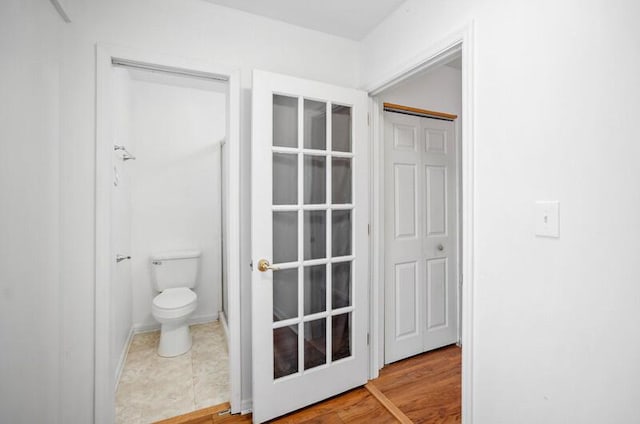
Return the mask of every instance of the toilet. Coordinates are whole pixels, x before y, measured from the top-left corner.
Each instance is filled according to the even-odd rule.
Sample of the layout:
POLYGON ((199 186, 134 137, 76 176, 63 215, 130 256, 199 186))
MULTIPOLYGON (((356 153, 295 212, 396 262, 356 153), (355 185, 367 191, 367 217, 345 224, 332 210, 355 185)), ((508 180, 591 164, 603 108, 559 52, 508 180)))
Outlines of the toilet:
POLYGON ((196 286, 201 252, 193 249, 193 251, 179 251, 156 254, 151 257, 152 280, 154 288, 160 293, 152 301, 152 315, 161 325, 161 331, 157 354, 164 357, 174 357, 188 352, 193 344, 187 320, 197 307, 197 295, 192 289, 196 286))

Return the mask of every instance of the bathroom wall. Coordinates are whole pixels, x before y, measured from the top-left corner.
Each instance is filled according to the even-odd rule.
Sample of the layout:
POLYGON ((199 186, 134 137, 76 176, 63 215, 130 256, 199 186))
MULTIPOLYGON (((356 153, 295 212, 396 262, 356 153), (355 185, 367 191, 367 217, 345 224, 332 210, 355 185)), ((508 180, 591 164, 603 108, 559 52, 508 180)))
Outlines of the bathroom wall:
POLYGON ((198 308, 191 317, 195 321, 216 319, 221 306, 221 170, 220 145, 226 134, 226 83, 159 74, 143 71, 130 71, 132 78, 130 86, 131 104, 131 126, 132 152, 138 159, 127 163, 132 165, 131 224, 131 241, 133 296, 133 325, 137 331, 159 326, 151 314, 152 299, 157 293, 152 287, 150 258, 153 253, 178 250, 197 249, 202 251, 199 279, 195 291, 198 295, 198 308))
MULTIPOLYGON (((111 215, 111 257, 115 259, 111 261, 111 333, 111 362, 110 367, 114 377, 114 382, 118 382, 118 377, 122 366, 132 328, 132 306, 133 298, 131 261, 127 260, 117 263, 115 260, 116 254, 131 255, 131 206, 132 172, 135 168, 135 161, 122 161, 122 152, 113 150, 113 158, 114 180, 111 189, 112 206, 111 215)), ((113 101, 112 107, 113 125, 113 144, 123 145, 128 149, 134 151, 133 139, 130 135, 132 118, 131 95, 131 81, 129 73, 124 68, 113 68, 113 85, 111 89, 113 101)))

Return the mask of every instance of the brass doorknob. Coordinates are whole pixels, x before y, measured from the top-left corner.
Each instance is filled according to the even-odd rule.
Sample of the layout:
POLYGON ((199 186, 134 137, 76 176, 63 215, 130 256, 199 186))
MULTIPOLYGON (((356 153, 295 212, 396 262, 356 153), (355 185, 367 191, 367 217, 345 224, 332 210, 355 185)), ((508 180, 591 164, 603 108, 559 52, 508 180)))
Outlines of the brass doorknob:
POLYGON ((277 270, 280 268, 270 265, 269 261, 265 259, 260 259, 258 262, 258 270, 261 272, 265 272, 268 270, 277 270))

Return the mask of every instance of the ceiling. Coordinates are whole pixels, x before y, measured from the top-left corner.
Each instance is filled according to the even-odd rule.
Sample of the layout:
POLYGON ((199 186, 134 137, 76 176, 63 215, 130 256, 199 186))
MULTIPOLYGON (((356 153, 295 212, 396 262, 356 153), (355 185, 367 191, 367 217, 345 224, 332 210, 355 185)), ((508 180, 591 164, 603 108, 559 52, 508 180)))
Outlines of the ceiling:
POLYGON ((330 34, 355 40, 360 41, 387 16, 402 4, 405 0, 329 0, 315 1, 293 0, 205 0, 212 3, 262 16, 330 34))

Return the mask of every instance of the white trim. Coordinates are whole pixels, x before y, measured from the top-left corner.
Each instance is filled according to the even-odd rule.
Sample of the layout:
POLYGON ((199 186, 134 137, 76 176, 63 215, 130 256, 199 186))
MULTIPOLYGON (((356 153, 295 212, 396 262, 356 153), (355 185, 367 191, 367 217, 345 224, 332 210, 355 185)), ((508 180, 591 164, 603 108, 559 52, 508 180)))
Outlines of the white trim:
POLYGON ((94 337, 95 344, 94 359, 94 422, 97 424, 114 422, 114 415, 115 395, 112 391, 111 375, 109 371, 110 339, 110 269, 110 239, 111 205, 109 180, 110 164, 109 134, 110 124, 107 113, 109 109, 110 91, 107 87, 110 63, 108 52, 98 46, 96 53, 96 145, 95 230, 95 315, 94 322, 95 326, 94 337))
POLYGON ((194 316, 190 317, 187 322, 190 325, 204 324, 212 322, 219 320, 219 313, 213 313, 215 314, 210 314, 194 316))
POLYGON ((134 334, 139 334, 157 331, 160 330, 161 326, 160 323, 148 323, 144 324, 136 324, 133 326, 134 332, 134 334))
POLYGON ((445 62, 450 58, 460 52, 462 47, 464 35, 473 24, 469 24, 468 26, 457 31, 435 44, 424 50, 408 61, 377 81, 372 83, 365 84, 363 89, 368 92, 370 96, 375 96, 383 91, 432 66, 438 64, 445 62))
POLYGON ((129 349, 135 333, 133 327, 131 327, 121 353, 118 364, 116 368, 115 378, 114 393, 118 392, 117 391, 118 387, 124 366, 128 355, 129 349))
POLYGON ((456 200, 457 204, 456 219, 456 224, 458 229, 456 243, 457 241, 456 253, 458 260, 456 272, 457 298, 458 313, 457 314, 457 340, 456 344, 461 347, 462 345, 461 335, 462 321, 462 287, 461 287, 463 268, 462 270, 464 260, 462 254, 463 241, 462 226, 462 210, 463 206, 462 189, 462 150, 461 146, 462 140, 462 136, 461 119, 455 119, 455 136, 457 149, 456 150, 456 200))
MULTIPOLYGON (((411 76, 430 67, 443 62, 452 55, 461 52, 462 58, 462 120, 461 165, 462 211, 460 220, 462 225, 462 269, 464 280, 462 287, 462 358, 462 424, 471 424, 473 420, 473 336, 474 332, 473 289, 476 278, 474 261, 476 248, 474 207, 476 196, 474 139, 475 119, 475 78, 474 23, 470 21, 468 25, 436 43, 376 82, 364 86, 371 97, 376 95, 411 76)), ((382 139, 383 129, 382 108, 379 99, 372 98, 370 102, 370 110, 372 121, 372 176, 371 181, 372 203, 372 227, 371 248, 372 262, 371 310, 378 318, 372 317, 370 353, 371 362, 370 371, 370 378, 375 378, 384 364, 384 308, 382 303, 384 290, 384 218, 383 167, 384 161, 382 139)))
POLYGON ((477 248, 475 235, 476 227, 475 203, 477 196, 475 172, 475 112, 476 108, 475 99, 475 36, 474 23, 472 22, 462 32, 462 147, 462 266, 464 282, 462 289, 462 336, 462 424, 471 424, 474 418, 473 403, 473 385, 474 331, 474 287, 477 280, 475 261, 475 252, 477 248))
POLYGON ((112 378, 109 368, 110 336, 110 302, 109 298, 111 254, 110 249, 110 202, 112 141, 110 137, 111 125, 108 114, 112 98, 109 87, 113 57, 129 60, 220 75, 228 77, 228 121, 227 138, 229 153, 227 184, 230 188, 226 205, 227 222, 229 238, 226 246, 229 266, 227 273, 229 283, 229 344, 230 400, 232 412, 238 412, 242 409, 241 400, 241 390, 240 283, 240 194, 238 189, 240 182, 240 71, 211 63, 186 58, 153 53, 120 46, 97 44, 96 49, 96 152, 95 223, 95 288, 94 415, 94 422, 98 424, 114 422, 115 403, 112 378))
POLYGON ((228 238, 226 245, 228 264, 227 274, 228 300, 228 311, 225 311, 225 317, 229 326, 229 350, 230 396, 231 412, 236 413, 241 411, 242 378, 241 359, 242 355, 241 334, 241 296, 240 292, 241 272, 241 249, 240 240, 241 236, 240 223, 241 207, 240 195, 241 179, 240 172, 242 168, 240 158, 240 117, 241 103, 240 70, 233 70, 229 72, 228 91, 229 110, 227 136, 229 160, 227 167, 227 218, 228 238))
POLYGON ((228 323, 227 319, 225 315, 224 311, 220 311, 219 314, 218 318, 222 325, 225 335, 226 340, 228 345, 230 339, 228 323))
POLYGON ((370 251, 371 259, 371 286, 370 291, 371 295, 370 362, 370 379, 377 378, 384 363, 384 288, 379 282, 384 282, 384 171, 384 149, 379 147, 381 140, 381 133, 384 129, 382 117, 383 109, 382 104, 376 99, 370 97, 369 104, 370 112, 370 136, 372 141, 371 156, 371 217, 370 251))

